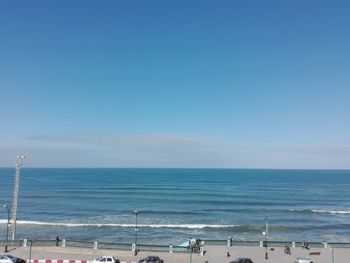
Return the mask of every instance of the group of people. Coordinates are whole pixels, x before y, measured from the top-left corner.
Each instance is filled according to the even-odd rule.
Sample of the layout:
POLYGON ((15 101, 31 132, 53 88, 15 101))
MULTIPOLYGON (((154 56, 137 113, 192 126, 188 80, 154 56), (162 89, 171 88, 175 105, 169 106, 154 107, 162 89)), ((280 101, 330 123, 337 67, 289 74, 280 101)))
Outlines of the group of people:
POLYGON ((197 238, 193 240, 190 240, 189 243, 189 249, 193 250, 192 251, 192 252, 199 251, 202 244, 202 240, 198 238, 197 238))
MULTIPOLYGON (((303 240, 301 244, 301 247, 304 249, 309 249, 309 243, 305 240, 303 240)), ((290 247, 287 245, 285 245, 284 248, 284 253, 288 255, 291 255, 290 247)))

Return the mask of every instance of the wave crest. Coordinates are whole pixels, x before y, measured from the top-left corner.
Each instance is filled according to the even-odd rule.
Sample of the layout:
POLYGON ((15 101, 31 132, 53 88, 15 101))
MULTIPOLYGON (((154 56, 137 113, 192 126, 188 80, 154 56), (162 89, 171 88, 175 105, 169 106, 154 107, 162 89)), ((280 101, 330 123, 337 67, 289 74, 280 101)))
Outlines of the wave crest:
MULTIPOLYGON (((134 228, 136 224, 129 224, 107 223, 106 224, 100 223, 74 223, 56 222, 52 222, 30 221, 17 221, 17 224, 28 225, 34 225, 53 226, 76 227, 113 227, 130 228, 134 228)), ((228 228, 232 228, 239 227, 239 225, 228 225, 206 224, 138 224, 138 227, 149 228, 171 228, 194 229, 201 229, 210 228, 217 229, 228 228)), ((8 220, 0 220, 0 224, 6 224, 8 220)))
POLYGON ((289 211, 296 212, 313 213, 322 213, 335 214, 333 215, 339 214, 343 215, 346 214, 350 214, 350 210, 336 210, 318 209, 289 209, 289 211))
POLYGON ((350 214, 350 210, 332 210, 316 209, 311 209, 312 212, 317 213, 323 213, 338 214, 350 214))

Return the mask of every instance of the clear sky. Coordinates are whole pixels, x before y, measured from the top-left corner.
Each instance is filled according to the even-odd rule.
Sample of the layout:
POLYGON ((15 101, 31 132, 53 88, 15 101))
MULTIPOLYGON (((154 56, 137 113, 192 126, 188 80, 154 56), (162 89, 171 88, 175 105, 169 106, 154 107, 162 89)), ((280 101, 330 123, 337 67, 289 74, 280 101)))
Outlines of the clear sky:
POLYGON ((262 168, 350 168, 350 1, 279 1, 205 1, 145 1, 10 1, 0 0, 0 167, 13 166, 15 155, 26 154, 25 167, 205 167, 262 168))

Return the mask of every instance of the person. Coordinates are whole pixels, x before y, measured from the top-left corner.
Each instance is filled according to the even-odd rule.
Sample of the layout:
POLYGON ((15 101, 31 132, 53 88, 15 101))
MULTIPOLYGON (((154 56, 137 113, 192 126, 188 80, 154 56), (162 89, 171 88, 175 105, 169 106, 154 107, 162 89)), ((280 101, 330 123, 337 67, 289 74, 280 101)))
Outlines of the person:
POLYGON ((302 248, 307 249, 309 249, 309 245, 307 241, 305 240, 303 240, 301 246, 302 244, 302 248))
POLYGON ((60 242, 59 236, 56 236, 56 246, 60 245, 59 244, 59 240, 60 242))
POLYGON ((228 250, 227 252, 227 258, 230 258, 231 256, 228 250))
POLYGON ((290 247, 287 245, 286 244, 284 250, 285 254, 290 255, 291 255, 290 247))

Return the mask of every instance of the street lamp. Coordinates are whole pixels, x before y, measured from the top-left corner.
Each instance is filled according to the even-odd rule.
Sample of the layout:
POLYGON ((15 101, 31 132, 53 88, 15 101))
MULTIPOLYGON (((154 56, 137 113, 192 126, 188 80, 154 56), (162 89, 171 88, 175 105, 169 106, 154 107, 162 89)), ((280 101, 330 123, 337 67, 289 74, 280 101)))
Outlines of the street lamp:
POLYGON ((327 242, 323 241, 322 243, 323 243, 325 247, 331 250, 332 262, 333 263, 334 263, 334 248, 330 246, 327 242))
POLYGON ((7 211, 7 223, 6 238, 6 243, 5 247, 4 252, 8 252, 8 236, 10 221, 10 207, 8 207, 5 203, 3 206, 7 211))
POLYGON ((265 258, 267 261, 268 257, 267 245, 268 231, 268 219, 266 216, 265 221, 265 232, 264 230, 263 234, 265 237, 265 258))
POLYGON ((191 239, 193 238, 189 238, 189 242, 188 240, 189 244, 190 254, 190 263, 192 263, 192 248, 191 239))
POLYGON ((33 244, 32 240, 28 240, 29 246, 30 244, 29 255, 29 259, 28 263, 32 262, 31 261, 32 251, 32 242, 33 244))
POLYGON ((134 211, 135 215, 135 248, 134 255, 136 256, 138 253, 137 236, 138 230, 138 220, 137 222, 138 216, 138 210, 136 210, 134 211))

